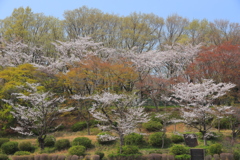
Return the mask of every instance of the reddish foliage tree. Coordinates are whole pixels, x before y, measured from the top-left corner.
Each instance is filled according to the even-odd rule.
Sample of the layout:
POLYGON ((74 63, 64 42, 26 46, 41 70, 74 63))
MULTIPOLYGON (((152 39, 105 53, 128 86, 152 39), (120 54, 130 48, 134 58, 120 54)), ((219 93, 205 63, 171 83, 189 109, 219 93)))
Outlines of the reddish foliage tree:
POLYGON ((186 71, 192 81, 201 81, 202 78, 209 79, 213 79, 216 83, 223 82, 230 82, 236 84, 236 86, 234 92, 234 97, 239 97, 240 91, 240 80, 239 82, 240 76, 240 45, 233 45, 229 42, 222 44, 218 46, 211 46, 203 49, 201 53, 198 56, 193 63, 189 65, 186 71))

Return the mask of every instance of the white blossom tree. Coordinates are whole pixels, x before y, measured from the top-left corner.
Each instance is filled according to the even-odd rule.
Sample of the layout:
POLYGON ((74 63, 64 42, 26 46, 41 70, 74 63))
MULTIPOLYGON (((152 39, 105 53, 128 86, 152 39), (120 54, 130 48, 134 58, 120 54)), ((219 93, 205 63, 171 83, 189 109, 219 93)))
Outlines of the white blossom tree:
POLYGON ((29 63, 39 66, 40 65, 44 65, 49 58, 46 57, 43 52, 41 48, 35 46, 31 46, 24 43, 20 41, 14 40, 10 42, 5 41, 2 39, 0 39, 0 45, 2 42, 2 47, 0 47, 0 66, 5 67, 15 67, 22 64, 29 63))
POLYGON ((122 151, 122 147, 124 144, 124 136, 133 132, 137 132, 136 129, 138 124, 143 123, 148 121, 148 114, 144 112, 144 108, 140 106, 144 103, 138 103, 137 99, 134 95, 115 94, 104 92, 103 94, 93 95, 94 96, 83 97, 76 95, 72 98, 77 99, 89 99, 93 100, 93 104, 91 109, 90 107, 90 111, 94 118, 104 123, 98 125, 99 128, 104 131, 110 131, 115 132, 120 140, 120 152, 122 151))
POLYGON ((54 122, 57 118, 59 114, 60 113, 70 111, 74 108, 61 108, 60 109, 59 104, 63 103, 66 100, 62 97, 55 97, 54 93, 37 91, 37 88, 38 84, 29 84, 28 82, 28 89, 24 88, 30 93, 27 95, 20 93, 15 93, 17 99, 24 101, 22 105, 18 103, 18 104, 14 103, 13 100, 4 100, 5 102, 10 104, 11 105, 13 109, 12 114, 16 119, 18 124, 20 124, 16 127, 12 127, 12 129, 23 135, 37 135, 38 137, 38 141, 41 148, 42 149, 44 149, 44 141, 46 137, 46 136, 53 128, 57 128, 59 126, 55 126, 54 122))
POLYGON ((203 82, 194 84, 195 83, 180 83, 176 85, 173 86, 173 94, 172 96, 176 99, 174 100, 182 106, 183 106, 182 111, 181 109, 183 119, 185 124, 196 129, 203 134, 204 143, 206 146, 206 139, 208 135, 208 131, 212 128, 213 124, 209 124, 213 119, 216 113, 213 108, 215 107, 213 103, 215 99, 216 99, 226 94, 229 90, 235 86, 234 84, 228 83, 221 83, 215 84, 213 80, 203 80, 203 82))

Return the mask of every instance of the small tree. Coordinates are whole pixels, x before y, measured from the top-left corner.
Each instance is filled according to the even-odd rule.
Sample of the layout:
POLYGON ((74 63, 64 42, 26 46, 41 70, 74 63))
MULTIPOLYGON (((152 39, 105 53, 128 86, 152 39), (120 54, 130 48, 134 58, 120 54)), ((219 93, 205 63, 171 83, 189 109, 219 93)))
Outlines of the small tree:
POLYGON ((54 94, 49 92, 45 92, 37 91, 37 88, 38 84, 31 84, 27 83, 27 86, 30 88, 26 90, 31 93, 27 94, 29 95, 25 95, 21 93, 15 93, 17 99, 20 99, 24 101, 25 106, 19 104, 15 104, 10 100, 3 100, 13 106, 13 111, 11 112, 15 118, 16 118, 19 125, 20 126, 14 127, 12 127, 12 129, 23 135, 34 135, 34 134, 38 136, 38 141, 41 148, 42 149, 44 149, 44 141, 46 137, 46 136, 53 127, 57 128, 53 122, 57 119, 58 114, 62 112, 71 111, 72 109, 73 108, 65 109, 61 109, 59 108, 59 104, 60 104, 66 100, 62 97, 54 97, 54 94))
POLYGON ((192 83, 180 83, 174 86, 173 87, 173 93, 174 91, 173 97, 175 98, 176 102, 183 106, 184 108, 180 111, 182 111, 182 116, 184 120, 184 124, 185 123, 191 127, 195 128, 201 132, 203 136, 204 142, 205 146, 206 144, 206 137, 207 139, 209 129, 211 129, 213 125, 211 123, 213 120, 215 113, 215 112, 212 107, 216 107, 213 105, 213 101, 218 98, 226 94, 227 90, 228 91, 235 86, 234 84, 226 83, 220 83, 216 84, 211 80, 203 80, 203 82, 194 84, 192 83))
POLYGON ((75 98, 82 99, 92 99, 94 102, 92 107, 90 111, 94 118, 95 118, 100 121, 102 121, 102 124, 97 126, 102 130, 107 131, 112 131, 116 133, 117 133, 118 137, 120 140, 120 154, 122 151, 122 147, 124 144, 124 135, 126 135, 135 132, 136 127, 140 123, 147 122, 148 120, 148 114, 144 113, 144 108, 140 106, 144 103, 138 103, 136 97, 134 96, 130 96, 122 94, 114 94, 106 92, 103 93, 103 94, 86 97, 75 96, 75 98))

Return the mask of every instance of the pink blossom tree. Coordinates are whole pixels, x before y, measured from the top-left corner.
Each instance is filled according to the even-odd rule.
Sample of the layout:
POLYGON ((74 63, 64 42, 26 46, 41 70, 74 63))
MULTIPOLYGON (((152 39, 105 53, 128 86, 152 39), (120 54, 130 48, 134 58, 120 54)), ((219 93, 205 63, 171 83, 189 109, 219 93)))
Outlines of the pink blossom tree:
MULTIPOLYGON (((124 136, 133 132, 137 132, 136 129, 138 124, 143 123, 148 121, 148 114, 145 113, 143 107, 139 107, 144 103, 139 103, 136 97, 132 95, 117 94, 107 93, 109 92, 104 92, 104 93, 86 97, 82 97, 77 95, 73 96, 74 99, 89 99, 93 100, 93 104, 91 109, 90 107, 90 112, 94 118, 104 123, 98 125, 99 128, 104 131, 110 131, 115 132, 120 140, 120 154, 122 151, 122 147, 124 144, 124 136)), ((108 137, 111 138, 113 137, 108 137)))
POLYGON ((38 141, 41 148, 42 149, 44 149, 44 141, 46 137, 46 136, 53 127, 57 128, 59 126, 55 126, 54 122, 57 118, 59 114, 60 113, 70 111, 74 108, 60 108, 59 104, 63 103, 66 100, 62 97, 55 97, 53 93, 49 92, 42 92, 37 90, 38 84, 29 84, 28 82, 28 88, 23 88, 30 94, 26 95, 21 93, 15 93, 16 98, 24 102, 22 104, 18 103, 14 103, 13 100, 3 100, 7 103, 11 105, 13 109, 12 114, 16 119, 19 126, 15 127, 12 127, 12 129, 21 134, 26 135, 34 135, 34 134, 38 136, 38 141))
POLYGON ((175 99, 175 101, 183 107, 181 111, 182 113, 182 118, 184 119, 184 123, 191 127, 195 128, 196 129, 203 134, 204 143, 206 146, 206 139, 208 135, 208 131, 213 127, 213 123, 210 123, 213 119, 216 113, 213 108, 216 106, 213 104, 214 100, 226 94, 229 90, 235 86, 234 84, 228 83, 221 83, 215 84, 213 80, 203 80, 203 82, 194 84, 195 83, 180 83, 173 86, 173 95, 172 95, 175 99))

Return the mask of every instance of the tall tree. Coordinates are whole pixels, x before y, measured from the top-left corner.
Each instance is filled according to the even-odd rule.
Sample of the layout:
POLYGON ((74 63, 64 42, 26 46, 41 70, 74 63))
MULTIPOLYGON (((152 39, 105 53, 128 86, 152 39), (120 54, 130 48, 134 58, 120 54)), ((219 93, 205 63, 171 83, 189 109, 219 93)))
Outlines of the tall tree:
POLYGON ((170 16, 168 16, 165 22, 164 37, 165 41, 164 43, 169 45, 173 45, 174 43, 180 39, 181 35, 185 32, 185 28, 188 24, 189 23, 187 19, 180 16, 176 14, 170 16))
POLYGON ((201 43, 206 44, 210 40, 209 37, 210 31, 209 22, 205 19, 201 20, 195 19, 191 21, 188 26, 185 27, 186 33, 184 34, 186 34, 188 38, 187 41, 186 39, 187 43, 191 43, 193 45, 197 45, 201 43))

